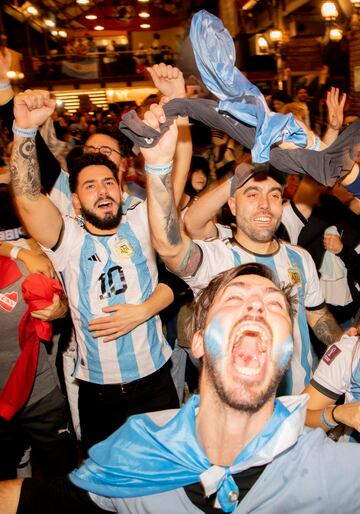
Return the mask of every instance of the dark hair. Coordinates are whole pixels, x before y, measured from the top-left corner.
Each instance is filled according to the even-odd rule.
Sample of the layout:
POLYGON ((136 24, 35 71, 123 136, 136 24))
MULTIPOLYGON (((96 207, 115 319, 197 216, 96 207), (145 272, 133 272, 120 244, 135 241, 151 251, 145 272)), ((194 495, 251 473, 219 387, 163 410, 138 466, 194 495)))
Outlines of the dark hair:
POLYGON ((118 150, 122 157, 126 157, 130 156, 133 143, 118 129, 114 129, 112 130, 104 128, 100 128, 102 129, 97 129, 95 133, 90 135, 87 139, 85 143, 87 145, 88 140, 98 134, 102 134, 110 137, 116 141, 118 145, 118 150))
POLYGON ((193 187, 191 182, 193 173, 196 171, 200 170, 205 174, 207 181, 204 190, 207 185, 210 173, 210 169, 209 164, 207 159, 199 155, 193 155, 190 165, 190 169, 184 191, 187 194, 192 198, 198 194, 198 193, 193 187))
POLYGON ((112 173, 117 183, 119 183, 118 170, 116 166, 109 158, 102 154, 88 152, 90 153, 84 153, 81 157, 74 159, 71 163, 71 169, 69 169, 69 183, 71 192, 73 193, 76 191, 79 173, 85 168, 89 166, 95 165, 100 166, 106 166, 112 173))
MULTIPOLYGON (((199 330, 204 332, 206 320, 209 310, 214 302, 216 295, 228 284, 235 278, 239 276, 250 275, 257 275, 266 278, 276 284, 273 274, 270 268, 260 263, 247 263, 232 268, 216 275, 200 293, 194 301, 193 308, 193 313, 191 327, 192 335, 199 330)), ((297 297, 291 293, 292 288, 291 284, 286 286, 280 286, 280 289, 283 293, 286 299, 288 307, 289 314, 292 320, 295 312, 295 305, 297 301, 297 297)))
POLYGON ((83 155, 83 146, 79 145, 71 149, 66 156, 66 162, 69 173, 71 173, 73 162, 79 158, 83 155))

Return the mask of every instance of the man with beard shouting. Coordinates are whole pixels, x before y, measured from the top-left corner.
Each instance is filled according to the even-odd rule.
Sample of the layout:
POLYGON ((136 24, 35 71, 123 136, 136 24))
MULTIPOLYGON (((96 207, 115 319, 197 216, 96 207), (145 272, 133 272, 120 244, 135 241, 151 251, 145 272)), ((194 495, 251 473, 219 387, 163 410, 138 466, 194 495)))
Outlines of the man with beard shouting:
POLYGON ((133 416, 114 435, 90 449, 90 458, 67 478, 57 481, 17 480, 0 483, 0 502, 3 514, 63 514, 104 514, 108 512, 139 514, 181 514, 202 512, 213 514, 224 512, 265 514, 290 512, 300 514, 315 514, 343 512, 354 514, 360 510, 360 498, 348 485, 348 475, 357 476, 360 469, 359 449, 348 443, 338 444, 327 438, 323 431, 304 428, 307 395, 275 398, 275 391, 292 355, 292 299, 288 289, 279 288, 273 281, 271 271, 259 263, 250 263, 230 269, 216 276, 199 295, 194 309, 192 351, 202 362, 199 396, 195 395, 179 410, 133 416))
POLYGON ((151 244, 145 202, 130 203, 131 197, 122 198, 117 166, 105 156, 98 153, 86 153, 75 162, 69 178, 74 209, 83 216, 83 226, 74 218, 61 215, 49 198, 41 193, 38 162, 36 153, 35 140, 37 129, 52 112, 55 104, 49 92, 29 90, 16 96, 14 102, 14 143, 11 164, 11 175, 15 201, 28 232, 44 247, 56 270, 61 274, 68 297, 77 342, 78 356, 74 375, 79 381, 79 411, 83 446, 87 448, 108 436, 132 414, 169 408, 178 406, 177 394, 172 381, 168 361, 172 352, 164 337, 159 317, 155 315, 164 305, 164 296, 173 294, 166 285, 157 287, 157 270, 154 251, 151 244), (117 313, 118 305, 126 304, 143 305, 143 310, 133 309, 142 320, 135 328, 125 334, 119 327, 122 321, 117 313), (148 299, 152 294, 151 309, 148 299))

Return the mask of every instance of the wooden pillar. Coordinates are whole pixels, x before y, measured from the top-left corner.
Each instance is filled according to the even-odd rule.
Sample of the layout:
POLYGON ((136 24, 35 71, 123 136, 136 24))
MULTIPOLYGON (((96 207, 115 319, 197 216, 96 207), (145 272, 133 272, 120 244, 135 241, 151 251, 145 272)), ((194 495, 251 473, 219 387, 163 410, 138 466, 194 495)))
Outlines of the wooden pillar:
POLYGON ((360 117, 360 25, 354 25, 353 29, 349 35, 348 34, 349 41, 350 85, 350 92, 349 96, 350 104, 350 110, 354 112, 360 117))
POLYGON ((224 25, 228 30, 231 36, 234 37, 239 33, 238 10, 236 3, 236 0, 219 0, 219 18, 223 21, 224 25))

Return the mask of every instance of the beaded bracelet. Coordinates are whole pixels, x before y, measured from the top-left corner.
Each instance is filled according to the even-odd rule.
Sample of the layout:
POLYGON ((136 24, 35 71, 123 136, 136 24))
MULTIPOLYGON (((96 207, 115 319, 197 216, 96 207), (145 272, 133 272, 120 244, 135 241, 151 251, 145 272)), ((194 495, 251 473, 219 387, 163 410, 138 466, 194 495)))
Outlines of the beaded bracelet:
POLYGON ((16 260, 21 249, 21 248, 17 246, 13 246, 11 250, 10 251, 10 258, 14 260, 16 260))
MULTIPOLYGON (((338 425, 330 423, 326 418, 325 411, 326 409, 324 408, 321 413, 321 422, 329 429, 335 428, 338 425)), ((334 409, 336 407, 335 405, 334 409)))
POLYGON ((3 81, 5 82, 0 82, 0 90, 5 90, 11 88, 11 85, 9 81, 3 81))
POLYGON ((163 165, 155 165, 145 164, 145 171, 150 174, 160 176, 164 176, 170 173, 173 167, 173 160, 168 163, 163 165))
POLYGON ((23 137, 28 138, 35 137, 36 134, 38 130, 37 128, 35 129, 25 129, 16 127, 15 122, 14 120, 12 128, 14 134, 23 137))

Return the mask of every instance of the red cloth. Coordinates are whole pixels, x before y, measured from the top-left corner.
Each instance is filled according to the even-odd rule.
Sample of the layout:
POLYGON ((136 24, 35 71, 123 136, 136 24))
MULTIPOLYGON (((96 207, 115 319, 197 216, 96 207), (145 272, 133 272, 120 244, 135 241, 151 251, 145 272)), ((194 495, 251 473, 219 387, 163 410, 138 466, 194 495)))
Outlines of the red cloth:
POLYGON ((21 271, 19 269, 16 264, 11 258, 7 257, 0 256, 0 287, 1 289, 5 288, 9 285, 19 280, 22 275, 21 271))
POLYGON ((52 326, 51 322, 46 322, 36 319, 31 316, 32 311, 43 309, 50 305, 53 301, 53 296, 56 292, 61 298, 63 292, 60 283, 41 274, 30 274, 24 281, 22 285, 22 290, 23 298, 28 304, 28 309, 21 320, 18 328, 19 340, 19 345, 22 351, 14 366, 10 375, 0 395, 0 416, 9 421, 25 404, 29 397, 35 378, 38 359, 40 340, 46 341, 50 341, 52 336, 52 326))

